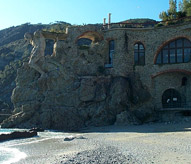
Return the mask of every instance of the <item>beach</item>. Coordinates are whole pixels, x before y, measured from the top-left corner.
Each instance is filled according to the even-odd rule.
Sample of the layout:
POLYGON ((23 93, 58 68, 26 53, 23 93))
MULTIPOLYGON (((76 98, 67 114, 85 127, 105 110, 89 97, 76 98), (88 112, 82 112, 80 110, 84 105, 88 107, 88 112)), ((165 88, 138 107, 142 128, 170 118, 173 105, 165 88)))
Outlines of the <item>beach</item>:
POLYGON ((15 163, 18 164, 57 164, 61 163, 68 164, 109 164, 113 163, 118 164, 151 164, 155 163, 160 164, 173 164, 177 163, 186 164, 191 164, 191 122, 183 122, 179 123, 155 123, 142 125, 118 126, 95 127, 84 129, 80 132, 74 133, 55 132, 48 136, 43 136, 44 131, 37 140, 31 138, 29 143, 22 142, 11 146, 11 148, 15 148, 26 154, 26 157, 15 163))

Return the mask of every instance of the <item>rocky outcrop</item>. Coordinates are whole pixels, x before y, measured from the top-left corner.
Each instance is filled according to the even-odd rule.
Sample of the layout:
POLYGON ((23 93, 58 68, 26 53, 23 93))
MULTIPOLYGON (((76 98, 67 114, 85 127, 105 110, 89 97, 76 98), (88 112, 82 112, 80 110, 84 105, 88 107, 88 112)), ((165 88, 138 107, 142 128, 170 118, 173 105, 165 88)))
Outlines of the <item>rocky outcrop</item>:
POLYGON ((70 37, 60 44, 61 40, 57 42, 52 56, 45 56, 44 61, 40 61, 35 64, 39 64, 46 76, 41 76, 41 74, 34 69, 30 67, 28 63, 23 63, 23 66, 17 70, 16 86, 11 97, 14 107, 13 115, 4 121, 1 125, 4 128, 16 127, 23 128, 27 128, 38 127, 46 129, 60 129, 70 131, 75 131, 86 126, 98 126, 109 125, 119 122, 119 118, 125 117, 124 122, 137 124, 141 122, 131 111, 132 107, 140 106, 150 98, 150 94, 148 92, 143 86, 137 74, 131 73, 125 77, 121 76, 113 76, 105 70, 100 71, 100 68, 104 68, 105 58, 104 54, 108 53, 104 43, 105 42, 100 40, 99 43, 92 43, 91 46, 85 49, 81 49, 72 42, 70 37))
MULTIPOLYGON (((46 79, 39 79, 39 74, 25 64, 21 69, 18 70, 17 83, 17 87, 13 90, 12 101, 15 107, 14 114, 2 123, 2 127, 17 127, 28 128, 37 127, 55 129, 62 129, 70 131, 74 131, 86 126, 98 126, 114 124, 117 119, 117 124, 125 123, 126 124, 139 124, 141 121, 132 113, 128 114, 130 107, 133 103, 130 98, 131 94, 131 91, 128 78, 121 77, 101 76, 85 76, 73 79, 74 77, 67 81, 62 75, 56 78, 60 80, 54 78, 53 74, 46 79), (120 117, 126 117, 123 119, 120 117)), ((134 92, 134 96, 139 97, 134 92)))
POLYGON ((37 132, 33 131, 14 131, 16 132, 12 132, 8 134, 1 134, 0 137, 0 142, 9 140, 18 139, 24 138, 28 138, 32 137, 37 136, 37 132))
MULTIPOLYGON (((56 23, 47 25, 39 24, 33 25, 28 23, 20 25, 21 26, 12 27, 2 30, 0 30, 0 113, 2 109, 3 110, 13 110, 13 105, 11 101, 11 95, 14 88, 16 87, 15 80, 17 73, 17 69, 21 67, 23 62, 24 61, 28 61, 28 58, 32 49, 32 46, 28 45, 24 39, 23 37, 26 32, 31 33, 32 33, 37 30, 43 29, 52 31, 61 30, 65 31, 65 27, 70 25, 70 24, 63 22, 58 22, 56 23)), ((54 40, 47 40, 46 43, 46 50, 45 48, 46 55, 50 54, 51 56, 53 47, 54 40)), ((1 116, 0 117, 0 122, 6 118, 7 117, 1 116)))

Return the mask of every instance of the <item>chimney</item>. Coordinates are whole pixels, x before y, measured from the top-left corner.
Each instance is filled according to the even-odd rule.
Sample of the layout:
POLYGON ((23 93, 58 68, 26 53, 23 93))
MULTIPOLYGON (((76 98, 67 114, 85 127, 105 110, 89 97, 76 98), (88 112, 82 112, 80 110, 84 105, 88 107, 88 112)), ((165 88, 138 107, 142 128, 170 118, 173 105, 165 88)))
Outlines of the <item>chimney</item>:
POLYGON ((109 13, 108 18, 108 29, 110 29, 111 19, 111 13, 109 13))
POLYGON ((106 24, 106 18, 104 18, 103 21, 103 26, 107 25, 106 24))

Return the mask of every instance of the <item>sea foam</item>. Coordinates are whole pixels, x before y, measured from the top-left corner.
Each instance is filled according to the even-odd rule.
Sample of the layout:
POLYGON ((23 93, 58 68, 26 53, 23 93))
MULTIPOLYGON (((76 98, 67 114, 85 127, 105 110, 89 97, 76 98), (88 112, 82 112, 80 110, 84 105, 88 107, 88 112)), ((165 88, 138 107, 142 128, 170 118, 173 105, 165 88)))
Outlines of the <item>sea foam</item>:
POLYGON ((22 159, 26 158, 27 155, 23 152, 20 152, 18 149, 14 148, 10 148, 0 147, 0 163, 3 164, 9 164, 17 162, 21 160, 22 159))

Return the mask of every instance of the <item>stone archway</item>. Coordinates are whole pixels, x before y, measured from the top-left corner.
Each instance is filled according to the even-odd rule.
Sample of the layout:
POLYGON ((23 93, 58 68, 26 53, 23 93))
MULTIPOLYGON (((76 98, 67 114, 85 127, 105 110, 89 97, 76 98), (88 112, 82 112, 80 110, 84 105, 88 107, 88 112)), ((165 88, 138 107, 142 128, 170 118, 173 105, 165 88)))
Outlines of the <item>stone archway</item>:
POLYGON ((177 108, 181 107, 182 101, 181 95, 180 94, 177 90, 173 89, 169 89, 165 90, 162 96, 162 104, 163 108, 177 108))

